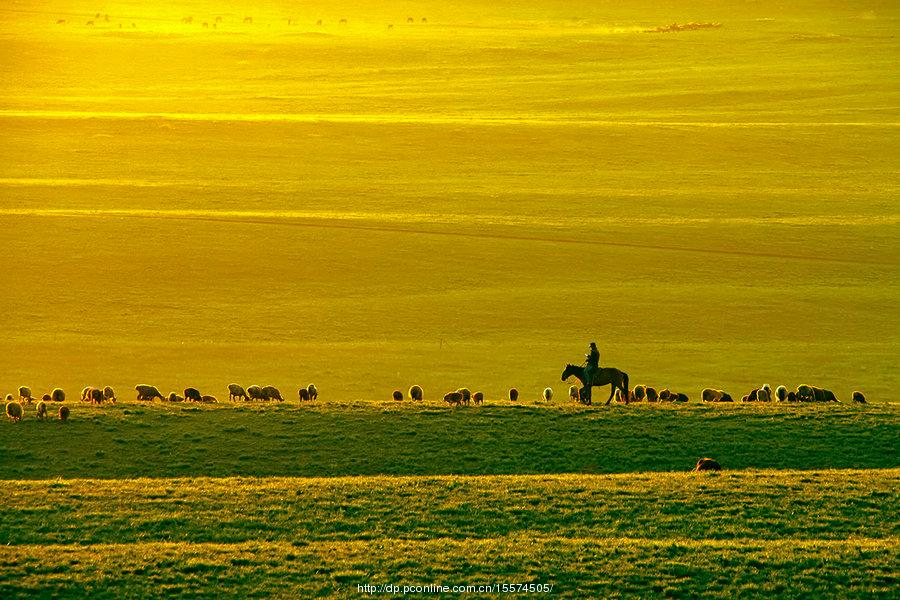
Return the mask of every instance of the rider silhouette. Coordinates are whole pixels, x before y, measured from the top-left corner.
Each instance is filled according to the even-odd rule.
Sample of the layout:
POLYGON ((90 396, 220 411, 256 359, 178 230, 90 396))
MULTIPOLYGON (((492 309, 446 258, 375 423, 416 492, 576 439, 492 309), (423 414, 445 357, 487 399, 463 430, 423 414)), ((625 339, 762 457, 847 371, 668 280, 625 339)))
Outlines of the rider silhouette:
POLYGON ((594 375, 599 368, 600 354, 595 342, 591 342, 589 348, 589 353, 585 355, 585 377, 588 388, 592 384, 594 375))

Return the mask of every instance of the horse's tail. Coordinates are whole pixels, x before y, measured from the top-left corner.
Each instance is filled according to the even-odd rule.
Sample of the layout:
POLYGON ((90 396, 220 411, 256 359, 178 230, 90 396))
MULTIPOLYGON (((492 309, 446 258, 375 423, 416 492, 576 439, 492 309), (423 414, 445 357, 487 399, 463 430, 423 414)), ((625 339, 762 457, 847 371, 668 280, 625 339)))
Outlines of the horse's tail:
POLYGON ((624 388, 624 395, 626 404, 630 402, 631 399, 630 396, 629 378, 627 373, 622 372, 622 376, 624 388))

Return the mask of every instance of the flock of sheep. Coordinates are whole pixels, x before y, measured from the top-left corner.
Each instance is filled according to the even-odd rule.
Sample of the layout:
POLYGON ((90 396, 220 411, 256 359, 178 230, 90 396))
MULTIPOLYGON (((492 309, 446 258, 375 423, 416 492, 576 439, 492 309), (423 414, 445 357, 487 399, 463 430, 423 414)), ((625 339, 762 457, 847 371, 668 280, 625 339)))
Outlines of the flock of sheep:
MULTIPOLYGON (((796 391, 790 391, 783 385, 777 387, 774 393, 768 383, 758 388, 755 388, 741 398, 741 402, 840 402, 832 391, 814 386, 804 384, 797 387, 796 391)), ((651 386, 637 385, 630 391, 628 399, 624 399, 620 393, 616 390, 616 401, 628 403, 645 401, 650 402, 686 402, 690 400, 686 394, 673 392, 668 389, 657 390, 651 386)), ((727 392, 712 388, 705 388, 701 393, 701 399, 705 402, 734 402, 734 398, 727 392)), ((858 391, 853 391, 851 398, 854 403, 867 403, 864 394, 858 391)), ((570 395, 574 400, 578 400, 579 389, 575 386, 571 386, 570 395)))

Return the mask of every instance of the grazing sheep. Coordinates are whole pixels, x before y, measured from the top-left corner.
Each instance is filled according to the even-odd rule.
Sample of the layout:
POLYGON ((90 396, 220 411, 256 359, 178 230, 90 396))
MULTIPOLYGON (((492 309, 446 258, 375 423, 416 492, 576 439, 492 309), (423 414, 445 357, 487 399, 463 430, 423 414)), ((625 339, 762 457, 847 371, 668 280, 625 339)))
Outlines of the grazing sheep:
POLYGON ((92 404, 100 404, 104 401, 104 396, 102 390, 96 388, 92 388, 90 395, 90 400, 92 404))
POLYGON ((348 23, 347 19, 346 18, 342 18, 339 20, 339 24, 344 24, 344 25, 348 23))
POLYGON ((47 404, 43 401, 39 401, 36 406, 36 417, 40 420, 45 420, 47 417, 47 404))
POLYGON ((168 399, 169 402, 184 402, 184 398, 173 391, 169 394, 168 399))
POLYGON ((409 390, 408 395, 410 400, 417 401, 422 401, 424 396, 423 389, 418 385, 413 385, 409 390))
POLYGON ((508 395, 509 400, 513 402, 517 401, 519 396, 519 391, 515 388, 510 388, 508 395))
POLYGON ((6 397, 6 402, 10 402, 14 400, 12 394, 7 394, 6 397))
POLYGON ((713 402, 717 400, 718 396, 718 391, 712 388, 706 388, 702 390, 701 397, 704 402, 713 402))
POLYGON ((252 24, 253 22, 253 18, 249 16, 245 17, 244 16, 243 23, 246 24, 252 24))
POLYGON ((427 19, 426 17, 422 17, 421 20, 422 23, 427 23, 427 19))
POLYGON ((272 386, 265 386, 261 389, 265 400, 273 400, 284 401, 284 400, 280 392, 276 387, 272 386))
POLYGON ((298 396, 300 401, 308 401, 309 399, 309 394, 306 388, 300 388, 298 391, 298 396))
MULTIPOLYGON (((318 395, 318 391, 316 386, 311 383, 307 387, 307 392, 310 400, 316 400, 318 395)), ((421 401, 421 396, 420 399, 421 401)))
POLYGON ((70 415, 70 411, 69 407, 65 406, 61 406, 58 411, 58 419, 63 422, 67 421, 70 415))
POLYGON ((676 394, 672 394, 671 399, 672 397, 672 401, 684 403, 689 401, 689 396, 686 394, 682 393, 678 393, 676 394))
POLYGON ((760 389, 765 390, 766 393, 770 400, 773 398, 773 393, 768 383, 764 384, 763 385, 760 389))
POLYGON ((247 394, 243 387, 237 384, 233 383, 227 386, 229 391, 229 401, 242 399, 244 400, 248 400, 247 394))
POLYGON ((86 402, 89 398, 89 391, 93 388, 90 386, 84 387, 81 393, 81 400, 86 402))
POLYGON ((645 388, 647 402, 657 402, 659 398, 658 394, 656 389, 649 386, 645 388))
POLYGON ((787 397, 787 401, 790 402, 797 402, 798 398, 795 392, 793 391, 789 391, 787 397))
POLYGON ((775 394, 777 401, 782 402, 786 401, 788 392, 785 386, 781 385, 776 388, 775 394))
POLYGON ((41 401, 48 402, 52 401, 50 394, 44 394, 42 397, 41 401))
POLYGON ((866 399, 863 393, 859 391, 853 391, 852 396, 852 401, 855 403, 867 403, 866 399))
POLYGON ((63 402, 66 396, 64 391, 60 388, 54 388, 51 392, 52 401, 57 402, 63 402))
POLYGON ((816 402, 822 402, 826 401, 825 398, 825 394, 823 389, 815 386, 811 386, 813 391, 816 402))
POLYGON ((414 21, 413 17, 408 17, 407 19, 407 23, 414 23, 414 21))
POLYGON ((553 394, 553 390, 548 387, 543 390, 542 395, 543 400, 548 402, 552 401, 553 394))
POLYGON ((580 390, 576 385, 571 385, 569 389, 569 396, 571 400, 575 401, 580 402, 580 390))
POLYGON ((256 385, 252 385, 246 389, 247 395, 250 400, 265 400, 261 387, 256 385))
POLYGON ((481 404, 483 405, 484 400, 484 396, 483 392, 479 391, 478 391, 473 394, 472 399, 473 403, 477 405, 481 404))
POLYGON ((757 399, 760 402, 771 402, 771 390, 764 387, 758 390, 757 399))
POLYGON ((671 392, 667 387, 659 392, 659 401, 661 402, 670 401, 671 392))
POLYGON ((733 402, 733 398, 726 392, 719 390, 720 396, 719 402, 733 402))
POLYGON ((741 398, 741 402, 748 402, 749 400, 749 395, 745 395, 741 398))
POLYGON ((18 388, 20 402, 23 401, 27 402, 30 404, 33 400, 31 389, 25 386, 22 386, 18 388))
POLYGON ((471 393, 469 389, 467 388, 461 388, 456 391, 460 393, 461 393, 463 397, 463 403, 468 405, 469 403, 470 405, 471 397, 471 393))
POLYGON ((459 406, 463 403, 463 394, 459 392, 450 392, 444 395, 444 400, 449 404, 459 406))
POLYGON ((808 402, 815 401, 815 393, 812 387, 813 386, 805 385, 806 384, 798 386, 796 395, 798 400, 801 402, 808 402))
POLYGON ((828 402, 839 402, 834 393, 830 390, 822 389, 823 397, 823 401, 828 402))
POLYGON ((155 386, 141 384, 134 387, 137 392, 137 400, 143 400, 150 401, 157 397, 161 400, 164 400, 163 396, 155 386))
POLYGON ((402 392, 398 390, 395 390, 392 395, 394 401, 401 401, 405 398, 402 392))
POLYGON ((200 402, 205 403, 218 403, 218 401, 216 397, 209 395, 202 395, 201 398, 200 402))
POLYGON ((632 395, 633 401, 643 401, 646 396, 646 385, 636 385, 632 391, 632 395))
POLYGON ((709 458, 699 458, 694 469, 695 472, 708 471, 721 471, 722 468, 719 462, 713 459, 709 458))
POLYGON ((186 401, 199 402, 201 401, 201 394, 198 389, 189 387, 183 390, 183 394, 186 400, 186 401))
POLYGON ((116 403, 116 398, 114 390, 109 386, 105 386, 103 390, 103 396, 105 401, 116 403))
POLYGON ((749 401, 753 402, 758 400, 759 389, 757 388, 751 391, 748 396, 748 401, 749 401))
POLYGON ((22 419, 23 413, 23 408, 20 402, 12 402, 6 403, 6 415, 14 422, 18 422, 22 419))

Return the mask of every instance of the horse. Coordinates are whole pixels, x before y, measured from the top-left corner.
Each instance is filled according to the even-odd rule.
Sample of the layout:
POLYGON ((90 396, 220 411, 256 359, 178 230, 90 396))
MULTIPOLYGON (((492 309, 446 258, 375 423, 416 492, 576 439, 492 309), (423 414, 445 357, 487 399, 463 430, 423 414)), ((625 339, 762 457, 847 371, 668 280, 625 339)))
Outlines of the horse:
POLYGON ((589 383, 585 380, 585 367, 568 364, 562 374, 561 380, 565 381, 571 376, 575 376, 582 384, 581 396, 585 399, 585 404, 591 404, 591 390, 592 386, 600 386, 611 385, 611 393, 605 405, 609 405, 617 389, 620 389, 627 405, 630 401, 628 374, 614 368, 600 368, 596 370, 593 376, 593 380, 589 383))

